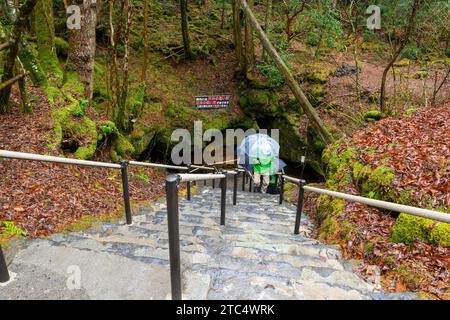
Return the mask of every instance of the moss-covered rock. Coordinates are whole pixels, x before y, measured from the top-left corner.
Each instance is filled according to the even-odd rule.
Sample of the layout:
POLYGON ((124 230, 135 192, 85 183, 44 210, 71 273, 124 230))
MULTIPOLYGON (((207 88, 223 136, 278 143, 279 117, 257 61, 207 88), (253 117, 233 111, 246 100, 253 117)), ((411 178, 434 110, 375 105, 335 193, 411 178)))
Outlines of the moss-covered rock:
POLYGON ((102 121, 97 124, 97 131, 99 132, 97 140, 100 141, 104 141, 108 140, 110 147, 110 157, 113 162, 118 162, 123 159, 131 157, 135 152, 134 146, 131 143, 125 136, 123 136, 112 121, 102 121))
POLYGON ((429 75, 428 71, 420 70, 421 71, 414 72, 412 75, 413 78, 416 79, 426 79, 429 75))
MULTIPOLYGON (((387 166, 382 164, 375 168, 359 162, 358 152, 353 148, 346 146, 347 140, 341 140, 325 149, 322 156, 323 160, 327 165, 327 188, 334 190, 338 190, 342 187, 348 185, 352 182, 358 187, 362 195, 366 197, 381 200, 408 205, 415 205, 413 198, 414 190, 412 187, 404 189, 400 192, 394 189, 392 185, 395 178, 395 173, 393 169, 387 166)), ((416 240, 439 245, 448 246, 450 241, 450 224, 440 223, 428 219, 417 217, 402 213, 398 217, 392 230, 391 237, 392 241, 410 244, 416 240)), ((337 226, 333 219, 333 215, 338 211, 335 207, 338 203, 332 203, 332 200, 327 197, 321 197, 319 203, 318 217, 320 221, 326 221, 326 225, 321 228, 322 238, 333 237, 337 235, 336 230, 337 226)), ((341 233, 346 228, 340 228, 340 239, 346 235, 341 233)), ((351 228, 346 231, 351 232, 351 228)), ((369 150, 364 151, 369 153, 369 150)))
POLYGON ((392 231, 391 236, 392 241, 410 244, 415 241, 420 241, 443 246, 450 246, 450 225, 445 223, 441 223, 428 219, 414 216, 402 213, 397 219, 392 231))
POLYGON ((406 67, 410 65, 411 61, 409 59, 405 58, 400 60, 394 63, 394 67, 406 67))
POLYGON ((315 83, 311 85, 310 85, 306 92, 309 99, 312 105, 315 107, 319 106, 323 101, 326 94, 326 89, 325 85, 319 83, 315 83))
POLYGON ((53 147, 56 149, 65 147, 66 146, 74 152, 74 157, 81 159, 89 159, 93 157, 96 151, 97 145, 97 136, 96 123, 87 116, 78 117, 74 115, 79 107, 79 103, 73 103, 71 105, 53 110, 52 115, 55 130, 53 147))
POLYGON ((260 118, 271 116, 275 116, 283 113, 284 111, 280 106, 278 97, 275 92, 271 90, 253 89, 249 89, 241 92, 240 97, 239 103, 244 112, 249 115, 253 117, 260 118))
POLYGON ((311 84, 326 84, 329 78, 335 71, 335 67, 323 63, 317 62, 309 65, 305 65, 302 71, 298 74, 297 78, 303 82, 308 82, 311 84))
POLYGON ((386 116, 383 112, 376 110, 370 110, 364 114, 364 120, 368 122, 372 122, 380 120, 386 116))

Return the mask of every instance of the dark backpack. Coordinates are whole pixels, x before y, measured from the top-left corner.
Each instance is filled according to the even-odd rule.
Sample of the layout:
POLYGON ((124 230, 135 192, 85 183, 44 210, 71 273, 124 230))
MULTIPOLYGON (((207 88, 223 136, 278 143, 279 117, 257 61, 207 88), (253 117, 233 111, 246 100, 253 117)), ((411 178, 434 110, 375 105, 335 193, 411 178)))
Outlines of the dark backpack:
POLYGON ((270 183, 268 187, 267 192, 268 194, 272 194, 275 195, 280 194, 280 187, 276 184, 274 184, 270 183))

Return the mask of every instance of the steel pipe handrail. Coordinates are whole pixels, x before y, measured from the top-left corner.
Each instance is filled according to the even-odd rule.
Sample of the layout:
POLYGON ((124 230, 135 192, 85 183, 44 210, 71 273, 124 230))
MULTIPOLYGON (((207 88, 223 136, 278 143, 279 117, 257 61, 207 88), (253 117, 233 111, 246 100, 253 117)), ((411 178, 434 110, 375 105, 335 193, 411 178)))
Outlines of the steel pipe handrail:
POLYGON ((179 182, 191 182, 205 180, 213 180, 217 179, 226 178, 226 174, 191 174, 187 173, 189 174, 176 174, 177 178, 178 176, 179 182))
POLYGON ((160 164, 156 163, 144 162, 133 161, 129 161, 129 165, 140 166, 146 167, 161 168, 165 169, 182 170, 189 170, 189 167, 170 165, 160 164))
POLYGON ((195 165, 190 165, 191 168, 197 169, 201 169, 211 171, 215 171, 215 168, 205 166, 195 165))
POLYGON ((379 200, 353 195, 343 193, 309 186, 304 186, 305 191, 307 191, 342 199, 349 201, 356 202, 379 208, 397 212, 404 213, 416 216, 430 219, 441 222, 450 223, 450 214, 445 213, 432 210, 419 208, 385 201, 379 200))
POLYGON ((297 178, 291 177, 287 175, 281 174, 281 175, 285 180, 296 184, 300 184, 302 180, 297 178))
POLYGON ((82 166, 97 167, 109 168, 120 169, 122 165, 112 163, 84 160, 68 158, 49 156, 27 153, 10 151, 4 150, 0 150, 0 158, 5 158, 23 160, 36 161, 65 164, 82 166))

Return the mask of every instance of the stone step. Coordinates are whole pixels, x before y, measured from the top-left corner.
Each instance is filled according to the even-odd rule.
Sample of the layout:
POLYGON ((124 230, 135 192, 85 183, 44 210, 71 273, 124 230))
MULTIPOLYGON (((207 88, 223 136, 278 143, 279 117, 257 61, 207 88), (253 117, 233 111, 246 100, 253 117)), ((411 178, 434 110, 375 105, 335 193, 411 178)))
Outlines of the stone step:
MULTIPOLYGON (((307 216, 302 217, 300 235, 293 235, 296 207, 289 204, 278 205, 278 196, 239 191, 236 206, 232 206, 232 191, 227 190, 226 225, 220 226, 220 189, 200 188, 190 201, 179 198, 179 221, 183 298, 192 299, 391 299, 370 284, 361 279, 343 259, 339 249, 322 243, 310 237, 315 227, 307 216)), ((16 255, 9 269, 18 274, 5 291, 0 286, 0 298, 81 299, 166 299, 170 297, 170 275, 167 215, 165 199, 161 199, 141 209, 133 217, 133 224, 128 226, 122 221, 115 223, 100 223, 90 230, 56 235, 47 239, 35 240, 16 255), (73 267, 81 271, 81 289, 73 291, 67 288, 68 270, 73 267)))

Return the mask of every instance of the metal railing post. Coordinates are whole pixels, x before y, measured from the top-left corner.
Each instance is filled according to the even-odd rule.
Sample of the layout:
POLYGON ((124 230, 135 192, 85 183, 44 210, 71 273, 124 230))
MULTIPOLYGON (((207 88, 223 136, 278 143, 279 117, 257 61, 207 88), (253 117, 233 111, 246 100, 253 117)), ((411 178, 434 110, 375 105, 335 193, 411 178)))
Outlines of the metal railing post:
POLYGON ((126 222, 128 225, 132 224, 132 215, 130 201, 129 189, 128 178, 128 167, 129 163, 127 160, 123 160, 120 162, 121 168, 122 181, 123 191, 123 195, 125 208, 126 222))
POLYGON ((249 178, 248 176, 249 182, 249 192, 252 192, 253 183, 253 179, 251 175, 250 174, 249 172, 249 178))
POLYGON ((215 179, 212 179, 212 188, 215 189, 215 179))
POLYGON ((189 202, 191 199, 191 182, 187 181, 189 182, 186 183, 187 193, 186 197, 189 202))
POLYGON ((10 279, 10 278, 6 262, 1 246, 0 247, 0 283, 4 283, 9 281, 10 279))
POLYGON ((237 205, 237 194, 238 184, 238 180, 239 172, 237 171, 236 170, 233 179, 234 177, 233 194, 233 205, 237 205))
POLYGON ((300 227, 301 217, 303 211, 304 201, 304 187, 306 183, 306 181, 302 180, 300 180, 299 187, 298 199, 297 208, 297 212, 296 217, 294 234, 297 235, 299 234, 300 227))
POLYGON ((170 263, 171 285, 172 300, 181 300, 182 296, 181 271, 180 246, 179 235, 179 220, 178 197, 178 177, 175 175, 171 175, 166 178, 166 193, 167 209, 168 227, 169 247, 170 263))
MULTIPOLYGON (((186 197, 189 202, 191 199, 191 182, 189 181, 187 181, 186 185, 187 191, 187 193, 186 197)), ((190 164, 188 167, 188 172, 190 172, 191 168, 190 164)))
POLYGON ((245 191, 246 177, 246 172, 245 170, 241 173, 243 174, 242 179, 242 189, 243 193, 245 191))
POLYGON ((280 178, 280 196, 279 203, 280 205, 283 204, 284 198, 284 187, 285 181, 283 175, 281 175, 280 178))
POLYGON ((225 177, 220 179, 221 185, 221 214, 220 223, 221 225, 225 225, 226 205, 226 201, 227 181, 227 174, 226 172, 222 173, 225 174, 225 177))

